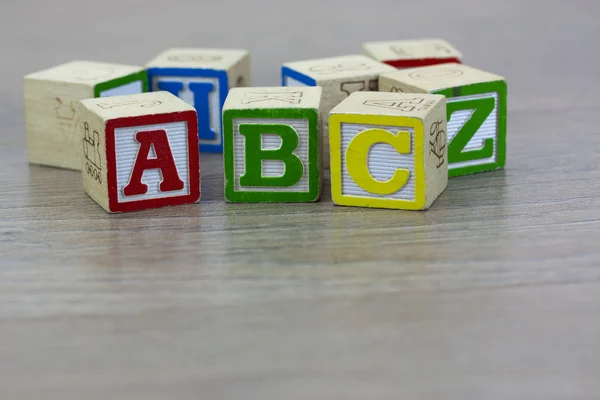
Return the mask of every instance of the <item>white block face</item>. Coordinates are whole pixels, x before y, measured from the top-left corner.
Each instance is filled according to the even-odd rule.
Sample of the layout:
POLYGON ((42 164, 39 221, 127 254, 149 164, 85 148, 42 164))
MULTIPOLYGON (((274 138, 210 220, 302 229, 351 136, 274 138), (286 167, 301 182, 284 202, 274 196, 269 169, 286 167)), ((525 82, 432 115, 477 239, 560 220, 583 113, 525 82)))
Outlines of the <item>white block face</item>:
POLYGON ((303 86, 307 86, 306 84, 291 77, 287 76, 285 78, 285 86, 298 87, 303 86))
MULTIPOLYGON (((188 130, 187 123, 182 121, 170 123, 121 128, 116 128, 114 132, 115 138, 115 150, 117 173, 117 194, 118 202, 123 203, 134 201, 179 196, 190 194, 188 147, 188 130), (123 190, 130 180, 134 165, 141 146, 136 139, 136 133, 142 131, 152 131, 155 130, 165 130, 170 148, 177 170, 179 177, 184 183, 183 189, 175 191, 161 192, 159 186, 162 181, 162 174, 160 169, 146 169, 142 176, 142 182, 149 188, 145 194, 139 195, 125 196, 123 190)), ((148 158, 156 158, 156 151, 152 145, 148 158)))
MULTIPOLYGON (((488 158, 455 163, 450 163, 448 168, 452 169, 469 166, 484 164, 488 164, 496 161, 497 153, 498 103, 498 93, 488 93, 484 94, 456 97, 447 99, 447 103, 476 99, 487 98, 493 98, 495 106, 493 110, 476 133, 464 148, 464 152, 479 150, 483 148, 485 140, 489 138, 494 139, 494 150, 492 156, 488 158)), ((447 132, 448 142, 449 144, 459 131, 473 114, 474 110, 460 110, 453 113, 447 123, 447 132)))
MULTIPOLYGON (((193 92, 189 88, 189 83, 212 83, 213 89, 209 95, 209 118, 210 128, 215 134, 215 140, 208 140, 200 138, 200 144, 206 144, 217 145, 221 144, 221 124, 220 89, 220 82, 218 78, 214 77, 188 77, 156 76, 151 83, 152 90, 158 90, 158 82, 179 82, 183 83, 183 90, 179 93, 178 97, 185 101, 189 105, 196 107, 196 100, 193 92)), ((199 116, 203 115, 202 110, 197 110, 199 116)))
MULTIPOLYGON (((244 191, 248 192, 253 191, 262 192, 266 190, 270 192, 309 192, 309 165, 308 120, 304 119, 234 119, 233 124, 234 146, 234 186, 236 191, 244 191), (269 186, 268 188, 240 186, 240 177, 245 174, 245 137, 239 133, 239 127, 243 124, 281 124, 288 125, 294 129, 298 136, 298 145, 294 153, 301 159, 304 169, 304 173, 300 181, 293 186, 280 188, 269 186)), ((283 162, 278 160, 262 160, 262 176, 267 177, 278 177, 283 175, 285 166, 283 162)), ((262 134, 262 150, 275 150, 280 148, 282 143, 281 138, 277 135, 262 134)))
POLYGON ((138 94, 143 92, 143 88, 142 81, 135 81, 124 85, 102 91, 100 94, 100 97, 104 97, 117 96, 127 95, 138 94))
POLYGON ((342 195, 347 196, 389 199, 415 201, 415 159, 414 154, 415 150, 414 127, 405 127, 342 123, 341 128, 341 154, 342 176, 342 195), (384 182, 390 180, 398 168, 409 170, 411 173, 407 184, 396 193, 384 195, 373 194, 366 191, 356 184, 349 174, 346 165, 346 152, 351 141, 357 134, 368 129, 383 129, 395 134, 401 131, 406 131, 410 133, 411 139, 411 149, 410 154, 400 154, 391 145, 383 143, 378 143, 372 146, 368 154, 367 163, 370 174, 375 180, 384 182))

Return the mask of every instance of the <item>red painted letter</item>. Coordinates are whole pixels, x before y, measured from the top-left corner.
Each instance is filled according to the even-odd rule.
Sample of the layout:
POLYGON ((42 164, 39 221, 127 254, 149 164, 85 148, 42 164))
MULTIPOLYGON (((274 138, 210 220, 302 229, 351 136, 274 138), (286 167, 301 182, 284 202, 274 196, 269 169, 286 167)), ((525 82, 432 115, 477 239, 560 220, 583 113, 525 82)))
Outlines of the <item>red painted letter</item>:
POLYGON ((184 188, 184 183, 179 177, 174 159, 171 151, 165 130, 155 130, 151 131, 141 131, 136 133, 136 140, 141 144, 134 164, 129 183, 124 187, 123 192, 125 196, 139 195, 147 193, 148 186, 141 181, 144 171, 148 169, 160 169, 162 174, 162 180, 159 187, 161 192, 180 190, 184 188), (156 158, 148 158, 151 146, 153 146, 156 154, 156 158))

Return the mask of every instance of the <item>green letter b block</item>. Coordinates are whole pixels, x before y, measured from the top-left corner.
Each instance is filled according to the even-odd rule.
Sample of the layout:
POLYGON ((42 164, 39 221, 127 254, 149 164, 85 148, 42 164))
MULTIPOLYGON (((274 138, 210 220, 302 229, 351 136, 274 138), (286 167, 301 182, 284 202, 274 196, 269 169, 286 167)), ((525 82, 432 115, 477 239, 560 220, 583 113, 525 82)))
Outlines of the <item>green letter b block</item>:
POLYGON ((240 186, 245 187, 294 187, 301 179, 304 171, 302 160, 293 152, 297 150, 299 142, 298 134, 291 126, 282 124, 244 124, 239 126, 239 133, 245 137, 245 174, 240 177, 240 186), (273 176, 263 176, 262 163, 267 160, 280 161, 282 170, 281 175, 273 176), (276 149, 263 149, 263 134, 274 134, 282 144, 276 149))
POLYGON ((321 175, 319 155, 318 112, 313 109, 304 109, 286 108, 284 109, 238 109, 226 110, 223 115, 224 137, 225 199, 230 202, 308 202, 318 200, 320 195, 321 175))

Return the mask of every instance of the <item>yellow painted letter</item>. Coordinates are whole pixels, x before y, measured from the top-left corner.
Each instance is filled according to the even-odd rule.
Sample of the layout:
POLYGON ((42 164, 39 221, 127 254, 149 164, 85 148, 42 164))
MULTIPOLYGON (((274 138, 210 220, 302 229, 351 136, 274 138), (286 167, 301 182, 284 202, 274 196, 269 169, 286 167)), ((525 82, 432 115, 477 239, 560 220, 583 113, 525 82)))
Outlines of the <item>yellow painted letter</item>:
POLYGON ((392 178, 387 181, 379 181, 374 179, 369 172, 368 163, 368 155, 371 147, 377 143, 383 143, 391 145, 398 153, 405 154, 411 154, 411 142, 410 133, 406 131, 399 131, 397 135, 382 129, 368 129, 357 134, 349 143, 346 153, 346 167, 350 176, 361 188, 370 193, 383 195, 390 194, 397 192, 407 183, 410 176, 410 170, 397 168, 392 178))

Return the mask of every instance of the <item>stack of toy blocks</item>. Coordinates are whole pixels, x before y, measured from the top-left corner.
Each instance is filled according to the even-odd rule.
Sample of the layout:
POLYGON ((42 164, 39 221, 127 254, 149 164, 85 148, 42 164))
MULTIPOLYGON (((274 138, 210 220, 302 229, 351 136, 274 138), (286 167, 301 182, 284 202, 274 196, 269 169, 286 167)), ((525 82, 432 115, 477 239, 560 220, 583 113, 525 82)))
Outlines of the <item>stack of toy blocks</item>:
POLYGON ((223 113, 224 139, 225 199, 230 202, 308 202, 317 201, 320 197, 322 182, 320 143, 319 131, 321 123, 319 113, 322 89, 318 87, 270 87, 266 88, 249 88, 233 89, 228 96, 223 113))
POLYGON ((221 122, 222 108, 230 88, 250 86, 250 57, 248 52, 243 50, 174 48, 165 51, 147 64, 149 82, 152 91, 167 91, 179 97, 195 108, 198 114, 198 130, 200 151, 221 153, 223 149, 222 129, 221 122))
POLYGON ((419 40, 385 41, 377 42, 367 42, 363 44, 363 51, 369 56, 376 60, 397 68, 407 68, 418 67, 448 63, 461 63, 462 56, 459 51, 446 41, 441 39, 421 39, 419 40))
POLYGON ((28 159, 30 163, 77 170, 81 169, 80 159, 81 155, 81 140, 74 128, 75 108, 80 100, 89 98, 141 93, 148 90, 146 72, 142 67, 84 61, 75 61, 24 76, 25 127, 26 131, 28 159))
POLYGON ((330 119, 331 173, 332 199, 338 205, 415 210, 426 210, 447 186, 448 178, 446 143, 446 99, 440 95, 367 92, 358 92, 352 94, 331 111, 330 119))
POLYGON ((167 92, 159 92, 102 99, 89 99, 81 101, 78 111, 78 128, 81 138, 84 191, 108 212, 121 212, 198 202, 200 194, 199 159, 197 129, 197 115, 193 107, 167 92))
POLYGON ((460 64, 444 64, 428 67, 400 70, 382 75, 380 79, 380 90, 391 92, 432 93, 444 95, 447 99, 448 141, 449 174, 451 177, 497 169, 504 167, 506 155, 506 108, 507 88, 505 79, 497 75, 460 64))
POLYGON ((327 166, 329 157, 328 126, 327 117, 331 109, 352 93, 358 91, 378 91, 378 78, 382 73, 394 71, 395 69, 363 55, 352 55, 338 57, 301 61, 285 63, 282 68, 282 86, 319 86, 323 88, 323 96, 321 110, 324 121, 322 137, 324 142, 324 161, 327 166))

